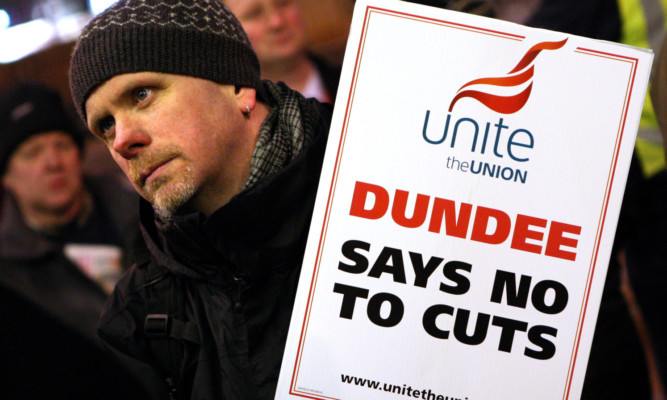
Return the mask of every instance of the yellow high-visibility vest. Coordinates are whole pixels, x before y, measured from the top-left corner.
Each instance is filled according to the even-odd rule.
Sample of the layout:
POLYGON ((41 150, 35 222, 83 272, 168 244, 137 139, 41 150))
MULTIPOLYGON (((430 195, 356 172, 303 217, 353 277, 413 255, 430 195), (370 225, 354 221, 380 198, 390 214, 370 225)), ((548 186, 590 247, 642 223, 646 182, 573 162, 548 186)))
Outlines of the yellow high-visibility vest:
MULTIPOLYGON (((660 49, 660 45, 665 36, 667 25, 667 0, 618 0, 619 9, 622 23, 622 33, 621 42, 633 46, 652 49, 656 53, 660 49)), ((643 170, 646 176, 650 176, 665 167, 665 154, 662 141, 662 137, 658 127, 654 110, 648 92, 644 104, 635 151, 642 165, 643 170)))

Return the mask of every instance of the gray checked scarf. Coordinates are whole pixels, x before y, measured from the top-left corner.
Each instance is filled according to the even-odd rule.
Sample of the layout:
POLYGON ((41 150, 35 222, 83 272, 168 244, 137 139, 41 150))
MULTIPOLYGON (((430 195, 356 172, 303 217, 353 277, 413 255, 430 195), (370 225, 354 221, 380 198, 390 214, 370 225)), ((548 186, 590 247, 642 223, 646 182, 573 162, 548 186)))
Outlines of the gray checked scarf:
POLYGON ((306 103, 300 94, 288 88, 282 83, 274 83, 267 81, 262 81, 264 95, 269 98, 264 99, 272 109, 260 129, 258 140, 251 161, 251 168, 249 178, 244 189, 248 189, 261 180, 279 172, 288 164, 309 144, 313 137, 312 124, 305 118, 314 118, 310 108, 316 109, 306 103), (303 107, 308 107, 308 110, 303 110, 303 107))

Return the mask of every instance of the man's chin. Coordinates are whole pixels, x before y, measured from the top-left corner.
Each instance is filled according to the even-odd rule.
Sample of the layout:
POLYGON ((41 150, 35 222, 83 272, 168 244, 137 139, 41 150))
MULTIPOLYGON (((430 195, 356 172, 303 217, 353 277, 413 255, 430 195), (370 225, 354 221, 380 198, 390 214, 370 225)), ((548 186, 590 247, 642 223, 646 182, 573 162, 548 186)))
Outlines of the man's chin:
POLYGON ((177 210, 174 210, 169 208, 165 208, 156 204, 153 204, 153 208, 154 212, 160 220, 165 221, 167 221, 173 218, 176 213, 177 210))
POLYGON ((182 209, 191 200, 195 193, 195 189, 193 184, 187 180, 186 181, 174 182, 163 185, 154 192, 149 201, 150 201, 156 214, 163 219, 170 219, 182 209))

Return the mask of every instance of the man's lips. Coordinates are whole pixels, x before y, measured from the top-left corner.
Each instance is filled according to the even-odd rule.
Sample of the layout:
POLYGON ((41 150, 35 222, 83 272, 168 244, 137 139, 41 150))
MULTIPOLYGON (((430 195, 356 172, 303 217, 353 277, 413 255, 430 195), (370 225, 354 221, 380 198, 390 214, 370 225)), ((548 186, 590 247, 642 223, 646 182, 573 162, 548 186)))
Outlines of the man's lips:
POLYGON ((146 168, 142 170, 139 177, 141 185, 143 186, 150 182, 148 181, 154 173, 154 172, 174 159, 176 157, 169 157, 157 163, 153 164, 146 168))
POLYGON ((58 190, 68 186, 68 182, 67 178, 60 176, 62 177, 56 177, 52 179, 48 182, 47 187, 51 190, 58 190))

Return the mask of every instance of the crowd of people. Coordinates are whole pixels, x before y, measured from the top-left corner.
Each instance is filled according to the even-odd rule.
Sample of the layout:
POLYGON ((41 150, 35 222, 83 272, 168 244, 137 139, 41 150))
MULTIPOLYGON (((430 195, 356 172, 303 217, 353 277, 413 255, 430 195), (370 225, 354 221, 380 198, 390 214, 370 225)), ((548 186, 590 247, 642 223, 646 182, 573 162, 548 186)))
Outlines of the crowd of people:
MULTIPOLYGON (((52 87, 28 81, 0 91, 0 358, 0 397, 91 399, 272 399, 274 395, 341 69, 311 51, 298 0, 121 0, 93 19, 83 30, 73 50, 69 74, 74 111, 52 87), (84 142, 93 138, 104 144, 125 178, 90 176, 82 165, 84 142)), ((582 399, 664 399, 667 364, 664 316, 667 251, 667 171, 647 177, 635 156, 630 172, 583 390, 582 399)), ((621 17, 616 0, 581 2, 575 0, 514 2, 463 0, 418 0, 414 2, 518 22, 532 26, 617 42, 621 40, 621 17)), ((651 81, 652 100, 667 152, 667 41, 662 40, 651 81)))

